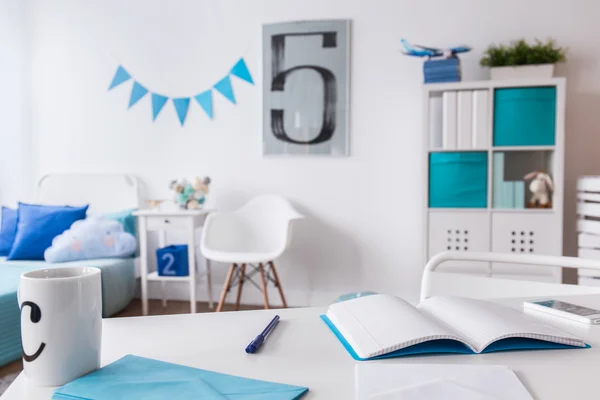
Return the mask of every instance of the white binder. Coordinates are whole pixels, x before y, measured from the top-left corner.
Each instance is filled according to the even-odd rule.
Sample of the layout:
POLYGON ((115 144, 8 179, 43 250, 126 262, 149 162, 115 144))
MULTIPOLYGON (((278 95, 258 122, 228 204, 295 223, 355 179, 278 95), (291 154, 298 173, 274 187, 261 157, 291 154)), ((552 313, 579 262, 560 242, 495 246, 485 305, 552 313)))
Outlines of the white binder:
POLYGON ((443 93, 443 149, 457 149, 457 92, 453 91, 447 91, 443 93))
POLYGON ((476 90, 472 92, 472 120, 472 147, 478 149, 486 149, 489 145, 490 134, 488 126, 489 110, 489 90, 476 90))
POLYGON ((473 149, 473 132, 472 128, 473 120, 473 91, 458 91, 457 112, 457 125, 458 145, 458 149, 473 149))

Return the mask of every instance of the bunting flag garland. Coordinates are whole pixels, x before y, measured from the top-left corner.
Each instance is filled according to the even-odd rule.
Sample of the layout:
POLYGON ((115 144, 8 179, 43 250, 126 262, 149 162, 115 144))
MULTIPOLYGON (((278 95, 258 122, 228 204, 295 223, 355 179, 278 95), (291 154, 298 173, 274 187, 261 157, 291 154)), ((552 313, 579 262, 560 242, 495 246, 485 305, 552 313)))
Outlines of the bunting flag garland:
POLYGON ((168 97, 153 93, 152 96, 152 105, 153 117, 153 121, 155 121, 158 115, 162 110, 169 98, 168 97))
POLYGON ((134 82, 134 83, 131 94, 129 105, 128 107, 130 108, 134 105, 145 96, 148 92, 148 90, 137 82, 134 82))
POLYGON ((233 104, 237 104, 236 98, 231 80, 231 75, 254 86, 254 81, 245 61, 244 58, 240 58, 226 76, 220 80, 209 89, 202 92, 194 96, 186 97, 179 97, 175 98, 150 91, 144 86, 134 79, 123 66, 119 66, 109 86, 109 91, 128 81, 133 79, 133 85, 131 91, 128 108, 130 108, 136 104, 149 93, 151 94, 152 117, 153 121, 156 120, 168 101, 171 100, 173 104, 181 126, 184 126, 189 110, 192 97, 211 120, 214 118, 213 97, 213 90, 218 92, 233 104))
POLYGON ((119 66, 117 71, 109 88, 109 90, 110 90, 119 85, 131 79, 131 75, 121 66, 119 66))
POLYGON ((198 103, 203 109, 211 120, 213 119, 213 107, 212 94, 212 90, 208 90, 196 96, 195 95, 195 99, 198 103))
POLYGON ((243 59, 240 59, 232 69, 231 71, 231 75, 233 75, 251 84, 254 84, 254 82, 249 71, 245 62, 243 59))
POLYGON ((236 101, 231 82, 229 76, 227 76, 220 81, 216 84, 214 85, 214 89, 218 91, 220 93, 231 102, 236 105, 236 101))
POLYGON ((183 126, 185 122, 187 115, 189 107, 190 102, 190 98, 176 98, 178 99, 173 99, 173 103, 175 107, 177 113, 181 124, 183 126))

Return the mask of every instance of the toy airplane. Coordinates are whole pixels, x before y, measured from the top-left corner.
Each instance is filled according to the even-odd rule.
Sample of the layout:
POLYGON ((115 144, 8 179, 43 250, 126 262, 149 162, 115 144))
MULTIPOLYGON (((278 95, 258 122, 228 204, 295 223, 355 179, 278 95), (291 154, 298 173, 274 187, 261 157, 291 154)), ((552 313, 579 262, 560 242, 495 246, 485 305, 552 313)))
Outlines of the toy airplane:
POLYGON ((435 57, 441 57, 448 58, 456 55, 457 54, 469 52, 471 48, 467 46, 458 46, 444 49, 427 47, 418 45, 412 45, 407 41, 405 39, 401 39, 401 42, 404 48, 402 51, 405 55, 419 57, 426 57, 430 58, 435 57))

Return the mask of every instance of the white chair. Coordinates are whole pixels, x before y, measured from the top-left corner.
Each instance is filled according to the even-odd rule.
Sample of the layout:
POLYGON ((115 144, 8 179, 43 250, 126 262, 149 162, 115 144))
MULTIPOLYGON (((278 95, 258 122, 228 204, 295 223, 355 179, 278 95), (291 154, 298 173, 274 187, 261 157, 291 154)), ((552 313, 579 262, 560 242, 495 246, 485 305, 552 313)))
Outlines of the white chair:
POLYGON ((421 301, 434 295, 456 295, 480 299, 515 297, 528 297, 562 295, 600 294, 600 288, 597 287, 515 280, 448 272, 435 272, 436 268, 446 261, 471 261, 530 265, 542 268, 555 267, 566 267, 590 269, 600 271, 600 261, 590 260, 571 257, 493 253, 459 252, 444 252, 433 257, 426 265, 423 275, 421 287, 421 301))
POLYGON ((265 308, 269 309, 269 304, 267 292, 267 283, 272 281, 278 289, 283 307, 287 305, 281 284, 275 266, 274 261, 282 255, 290 243, 290 226, 292 221, 303 218, 286 199, 278 196, 260 196, 253 199, 241 208, 233 212, 219 212, 210 214, 205 223, 201 243, 201 250, 204 256, 210 260, 231 264, 227 276, 221 297, 216 311, 221 311, 232 285, 238 284, 237 299, 235 305, 235 310, 239 309, 243 285, 249 282, 262 291, 265 308), (251 279, 256 274, 260 275, 261 287, 251 279))

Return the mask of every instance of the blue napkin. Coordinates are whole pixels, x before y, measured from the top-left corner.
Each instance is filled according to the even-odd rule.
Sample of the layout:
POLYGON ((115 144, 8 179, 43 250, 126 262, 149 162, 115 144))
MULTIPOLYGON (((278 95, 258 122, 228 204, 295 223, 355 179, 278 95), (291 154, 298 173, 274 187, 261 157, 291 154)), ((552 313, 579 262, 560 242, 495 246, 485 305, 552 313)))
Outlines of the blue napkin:
POLYGON ((289 400, 299 399, 308 392, 308 388, 243 378, 159 361, 131 355, 127 355, 119 360, 80 378, 56 390, 52 399, 57 400, 72 400, 76 399, 97 400, 121 400, 130 399, 161 400, 165 399, 180 400, 194 399, 213 400, 289 400))

